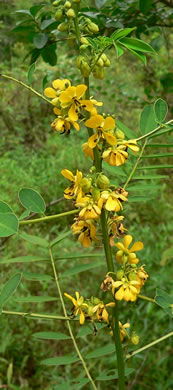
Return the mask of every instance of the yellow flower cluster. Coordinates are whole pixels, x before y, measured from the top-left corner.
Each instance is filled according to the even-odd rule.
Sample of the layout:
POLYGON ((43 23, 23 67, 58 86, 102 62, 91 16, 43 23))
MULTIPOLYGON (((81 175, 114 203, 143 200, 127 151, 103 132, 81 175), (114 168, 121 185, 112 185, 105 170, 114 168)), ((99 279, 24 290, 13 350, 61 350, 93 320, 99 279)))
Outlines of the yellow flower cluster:
POLYGON ((85 319, 89 319, 90 321, 94 321, 96 320, 100 322, 105 322, 109 325, 109 314, 106 308, 109 307, 113 307, 115 306, 115 302, 110 302, 106 304, 98 298, 96 297, 91 297, 91 299, 89 299, 85 300, 84 297, 79 295, 79 292, 75 292, 76 298, 73 297, 67 293, 64 293, 65 296, 72 301, 73 304, 72 313, 73 316, 77 316, 79 315, 80 324, 83 325, 85 321, 85 319))
POLYGON ((103 104, 93 99, 87 100, 83 98, 87 89, 87 85, 81 84, 76 86, 72 86, 70 81, 66 79, 63 80, 57 79, 52 82, 52 87, 47 87, 44 91, 45 96, 52 99, 51 103, 54 107, 54 113, 58 116, 51 125, 54 129, 63 133, 69 134, 72 126, 78 131, 80 130, 80 126, 78 122, 79 119, 85 118, 86 111, 92 115, 98 113, 94 106, 97 105, 101 106, 103 104))
MULTIPOLYGON (((78 240, 84 247, 88 247, 93 240, 97 242, 96 235, 96 229, 95 224, 100 217, 103 208, 108 212, 115 213, 123 209, 122 203, 127 201, 127 192, 121 188, 111 188, 109 180, 106 176, 101 173, 95 173, 89 177, 83 177, 83 173, 77 170, 76 175, 64 168, 61 173, 66 178, 71 181, 72 185, 64 190, 64 197, 67 199, 72 199, 75 201, 75 205, 79 210, 78 216, 75 220, 75 222, 72 226, 73 234, 79 234, 78 240)), ((119 233, 116 234, 116 225, 123 234, 124 230, 123 225, 119 226, 119 221, 124 218, 113 214, 114 224, 110 230, 110 236, 112 236, 112 229, 114 229, 114 236, 119 236, 119 233)))
POLYGON ((101 155, 104 161, 113 166, 119 166, 125 163, 128 157, 128 147, 135 153, 138 153, 139 148, 135 139, 131 140, 125 140, 123 131, 115 130, 116 127, 114 118, 110 116, 105 117, 97 113, 95 106, 102 106, 103 102, 99 102, 92 98, 88 99, 85 99, 85 94, 87 89, 87 85, 81 84, 73 87, 68 79, 61 80, 57 79, 52 82, 52 87, 48 87, 44 91, 45 96, 52 99, 52 104, 54 107, 54 112, 57 116, 51 125, 56 130, 64 134, 68 135, 72 127, 79 131, 81 121, 85 120, 89 112, 90 118, 85 121, 85 126, 93 131, 93 133, 89 138, 87 142, 81 145, 86 157, 88 156, 94 159, 94 153, 93 151, 96 147, 100 150, 102 150, 101 155))
POLYGON ((116 281, 108 274, 102 284, 101 287, 103 291, 111 290, 113 295, 116 300, 135 301, 140 291, 149 276, 142 265, 139 269, 136 265, 139 261, 136 257, 135 252, 143 249, 143 242, 136 242, 129 250, 128 247, 132 240, 132 236, 126 235, 124 238, 123 243, 119 242, 114 245, 120 250, 116 253, 116 257, 117 261, 123 264, 121 268, 116 275, 116 281))

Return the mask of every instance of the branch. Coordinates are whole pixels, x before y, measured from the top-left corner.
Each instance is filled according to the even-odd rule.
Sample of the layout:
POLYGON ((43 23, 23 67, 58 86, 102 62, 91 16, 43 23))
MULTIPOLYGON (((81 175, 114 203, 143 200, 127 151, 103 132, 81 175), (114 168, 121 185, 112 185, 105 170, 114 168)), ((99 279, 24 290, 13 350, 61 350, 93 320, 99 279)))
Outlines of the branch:
POLYGON ((173 336, 173 332, 171 332, 166 335, 152 342, 137 350, 128 354, 127 356, 126 354, 126 359, 128 359, 141 352, 147 349, 160 342, 172 336, 173 336))

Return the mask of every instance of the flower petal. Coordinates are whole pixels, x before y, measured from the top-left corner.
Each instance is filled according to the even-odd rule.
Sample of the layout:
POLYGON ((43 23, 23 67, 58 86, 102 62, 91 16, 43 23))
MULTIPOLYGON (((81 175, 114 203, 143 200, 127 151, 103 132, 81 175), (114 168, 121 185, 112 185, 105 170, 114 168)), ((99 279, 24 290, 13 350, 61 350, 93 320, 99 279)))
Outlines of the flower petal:
POLYGON ((98 138, 98 134, 96 134, 92 135, 90 138, 89 136, 88 143, 89 148, 93 149, 94 148, 96 147, 98 138))
POLYGON ((44 90, 44 95, 49 98, 53 98, 57 97, 56 94, 56 92, 53 88, 49 87, 44 90))
POLYGON ((117 140, 115 136, 109 133, 104 132, 103 135, 104 133, 104 137, 109 144, 112 145, 116 145, 117 144, 117 140))
POLYGON ((83 84, 79 85, 76 87, 76 95, 79 100, 85 93, 87 89, 87 86, 83 84))
POLYGON ((127 235, 125 236, 123 242, 124 240, 124 245, 126 249, 127 249, 130 244, 131 243, 133 238, 132 237, 131 235, 127 235))
POLYGON ((134 252, 142 250, 144 248, 144 244, 141 242, 136 242, 136 244, 135 242, 129 251, 131 252, 134 252))
POLYGON ((68 112, 69 119, 72 121, 77 121, 78 120, 78 116, 76 110, 76 105, 74 104, 73 103, 68 112))
POLYGON ((72 172, 71 171, 67 169, 63 169, 61 172, 62 175, 69 180, 73 182, 75 179, 75 178, 72 172))
POLYGON ((110 116, 105 119, 103 129, 106 130, 111 130, 115 128, 115 120, 111 117, 110 116))
POLYGON ((97 114, 99 115, 94 115, 89 118, 85 123, 86 126, 90 128, 97 128, 97 127, 101 126, 101 125, 104 121, 104 119, 101 115, 97 114))

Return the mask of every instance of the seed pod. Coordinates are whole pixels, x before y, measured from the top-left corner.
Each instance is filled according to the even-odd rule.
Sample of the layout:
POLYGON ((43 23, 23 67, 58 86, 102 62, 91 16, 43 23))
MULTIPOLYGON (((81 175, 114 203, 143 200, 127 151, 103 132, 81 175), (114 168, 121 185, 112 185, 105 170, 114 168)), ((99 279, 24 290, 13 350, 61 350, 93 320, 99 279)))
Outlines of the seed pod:
POLYGON ((64 32, 68 30, 68 23, 66 22, 62 22, 64 23, 59 24, 57 28, 60 32, 64 32))
POLYGON ((90 75, 91 71, 91 69, 89 65, 86 61, 87 60, 82 60, 80 65, 80 69, 82 74, 84 77, 88 77, 90 75))
POLYGON ((98 26, 94 23, 90 21, 88 24, 88 28, 91 32, 95 33, 99 31, 99 30, 98 26))
POLYGON ((64 8, 68 8, 67 9, 71 8, 71 2, 70 1, 66 1, 64 5, 64 8))
POLYGON ((59 8, 55 14, 55 18, 58 22, 59 21, 61 20, 63 16, 63 12, 61 8, 59 8))
POLYGON ((76 16, 75 11, 71 8, 67 10, 69 11, 66 12, 67 17, 70 18, 74 19, 76 16))
POLYGON ((94 78, 102 80, 102 78, 103 80, 105 75, 104 68, 101 68, 97 66, 95 66, 93 73, 94 78))
POLYGON ((125 137, 124 133, 119 129, 118 128, 115 132, 115 134, 118 139, 122 139, 122 141, 125 137))
POLYGON ((88 38, 83 37, 82 36, 80 40, 81 44, 88 45, 89 43, 90 42, 86 39, 88 38))
POLYGON ((130 338, 132 343, 135 345, 138 345, 140 340, 139 336, 134 332, 133 331, 131 338, 130 338))
POLYGON ((94 202, 95 201, 99 200, 100 196, 100 191, 97 187, 93 187, 91 191, 93 198, 94 202))
POLYGON ((107 189, 108 187, 109 189, 110 181, 107 176, 106 176, 102 174, 100 174, 97 179, 96 182, 96 183, 98 187, 99 188, 103 190, 107 189))
POLYGON ((117 270, 116 276, 117 280, 121 280, 122 279, 124 275, 124 271, 123 270, 119 270, 118 272, 117 270))

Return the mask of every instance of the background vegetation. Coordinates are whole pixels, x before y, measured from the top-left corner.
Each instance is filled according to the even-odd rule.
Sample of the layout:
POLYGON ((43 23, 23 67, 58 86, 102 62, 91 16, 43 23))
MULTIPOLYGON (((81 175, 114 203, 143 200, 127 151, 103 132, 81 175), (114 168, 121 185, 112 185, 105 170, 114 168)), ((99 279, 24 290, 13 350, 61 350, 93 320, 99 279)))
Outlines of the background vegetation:
MULTIPOLYGON (((52 131, 50 124, 53 119, 52 109, 48 105, 17 84, 0 79, 1 92, 0 123, 1 134, 0 143, 1 184, 0 199, 11 204, 18 215, 23 212, 18 202, 18 190, 22 187, 31 187, 40 192, 49 206, 47 212, 54 214, 70 209, 68 201, 63 199, 64 180, 60 173, 64 167, 73 171, 77 168, 86 171, 91 162, 85 160, 81 150, 81 144, 86 138, 86 134, 73 132, 70 137, 64 137, 52 131)), ((139 118, 141 109, 147 104, 162 96, 167 102, 169 107, 168 120, 173 112, 171 97, 173 89, 172 59, 173 55, 171 28, 173 24, 172 2, 168 0, 159 2, 146 1, 148 8, 142 9, 142 1, 102 1, 96 0, 84 5, 84 12, 87 13, 102 26, 102 34, 109 34, 117 28, 126 27, 137 27, 135 33, 154 47, 159 54, 148 58, 146 67, 128 52, 117 60, 114 52, 110 52, 111 66, 103 82, 91 80, 91 91, 94 97, 104 101, 104 109, 106 113, 114 114, 135 132, 139 130, 139 118), (103 23, 109 16, 109 23, 103 23)), ((0 353, 0 385, 6 385, 10 389, 32 390, 36 389, 55 390, 69 390, 61 385, 71 376, 82 377, 80 365, 53 367, 45 367, 39 364, 45 357, 62 355, 71 349, 71 342, 40 341, 32 337, 33 333, 45 330, 64 331, 64 323, 16 317, 2 315, 0 325, 1 332, 0 353), (10 375, 11 365, 13 362, 13 373, 10 375)), ((144 242, 143 261, 150 276, 145 288, 145 294, 152 297, 157 286, 171 294, 171 257, 163 261, 165 250, 171 247, 172 231, 172 215, 171 170, 165 169, 155 171, 168 177, 160 181, 152 199, 147 202, 137 203, 129 203, 125 211, 128 216, 128 227, 135 238, 144 242)), ((14 12, 24 7, 22 0, 11 1, 0 2, 0 10, 2 17, 0 32, 2 46, 1 55, 1 73, 12 75, 26 83, 28 70, 34 48, 33 29, 16 31, 15 26, 22 16, 14 12)), ((173 383, 169 358, 172 350, 170 339, 142 353, 128 361, 128 366, 136 368, 128 378, 127 388, 137 390, 144 389, 171 390, 173 383)), ((62 274, 76 266, 91 261, 75 239, 72 235, 59 243, 54 250, 56 256, 67 256, 66 260, 56 262, 61 276, 64 291, 82 290, 84 296, 101 294, 98 287, 103 275, 103 266, 90 271, 79 273, 74 279, 62 274), (72 262, 67 255, 79 253, 79 258, 72 262), (85 253, 87 258, 80 260, 80 253, 85 253)), ((124 305, 121 317, 122 322, 130 321, 132 327, 140 336, 140 347, 172 330, 170 317, 150 303, 138 300, 136 304, 124 305)), ((41 53, 37 60, 32 85, 38 92, 43 92, 43 87, 56 78, 69 78, 74 84, 81 82, 80 73, 74 66, 75 51, 64 40, 55 51, 58 58, 57 65, 51 66, 41 53)), ((29 254, 44 255, 44 249, 22 240, 20 236, 1 240, 1 260, 29 254)), ((49 262, 7 265, 1 264, 1 286, 16 271, 53 274, 49 262)), ((47 223, 25 228, 26 232, 45 238, 49 236, 53 239, 61 232, 68 231, 73 217, 61 219, 55 224, 47 223)), ((56 296, 55 284, 47 281, 36 282, 23 279, 16 296, 43 295, 56 296)), ((51 302, 40 304, 15 302, 16 295, 7 306, 6 310, 31 311, 57 313, 57 302, 51 302)), ((102 329, 95 337, 92 333, 78 340, 81 352, 85 355, 93 350, 96 342, 100 347, 109 343, 106 330, 102 329)), ((98 376, 106 368, 112 368, 112 354, 98 360, 93 359, 89 360, 89 367, 94 377, 98 376)), ((173 144, 170 132, 165 138, 160 137, 159 142, 173 144)), ((27 0, 24 5, 26 9, 36 4, 32 0, 27 0)), ((53 11, 51 2, 47 2, 50 16, 53 11)), ((114 389, 114 381, 109 381, 109 389, 114 389)), ((75 334, 80 333, 78 325, 74 325, 75 334)), ((98 384, 98 389, 104 389, 101 380, 98 384)), ((171 157, 167 157, 165 164, 171 163, 171 157)), ((100 247, 95 247, 95 253, 100 252, 100 247)), ((102 261, 99 256, 92 261, 102 261)), ((173 150, 163 148, 160 152, 173 150)), ((152 151, 148 146, 147 150, 150 155, 152 151)), ((159 165, 160 159, 153 161, 159 165)), ((25 22, 19 25, 25 27, 25 22)))

